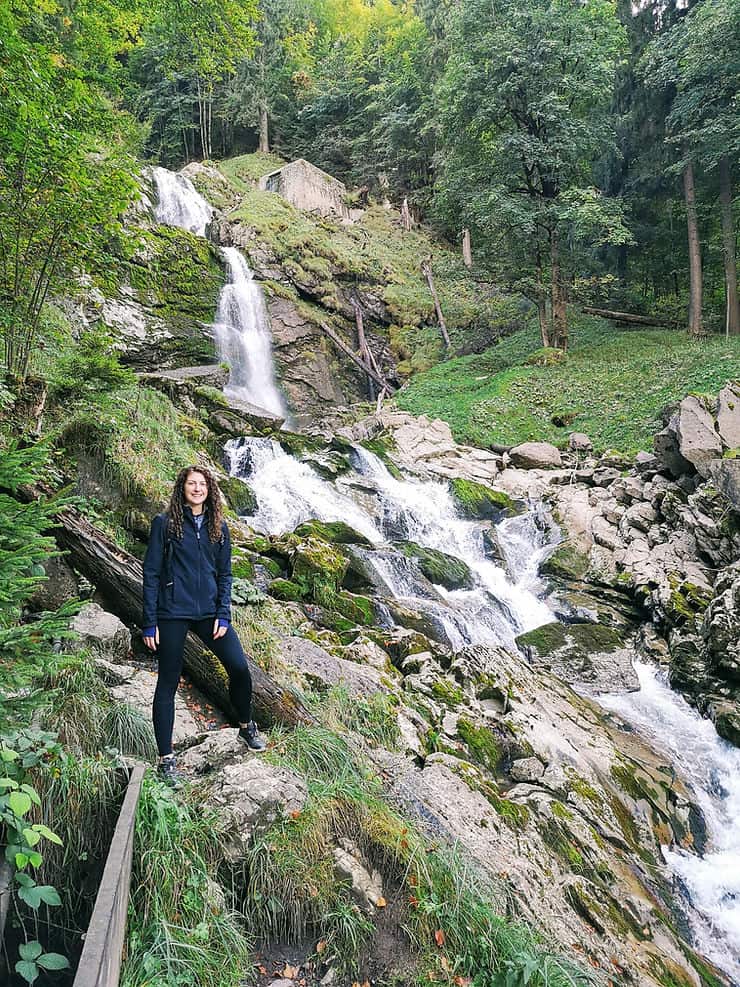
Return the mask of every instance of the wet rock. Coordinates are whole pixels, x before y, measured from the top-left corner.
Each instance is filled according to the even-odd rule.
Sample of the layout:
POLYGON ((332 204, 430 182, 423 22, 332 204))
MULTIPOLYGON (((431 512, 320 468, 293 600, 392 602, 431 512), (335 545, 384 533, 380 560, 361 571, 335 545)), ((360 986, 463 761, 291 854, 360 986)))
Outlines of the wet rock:
POLYGON ((323 522, 315 519, 303 522, 295 529, 294 534, 301 538, 305 538, 313 536, 335 544, 349 544, 360 545, 372 548, 372 542, 365 536, 344 522, 340 521, 323 522))
POLYGON ((560 452, 555 446, 545 442, 525 442, 511 449, 509 453, 511 464, 515 467, 527 469, 534 468, 559 468, 562 464, 562 457, 560 452))
POLYGON ((709 704, 709 714, 719 735, 737 747, 740 747, 740 701, 725 700, 713 701, 709 704))
POLYGON ((105 611, 97 603, 86 603, 73 618, 70 625, 72 630, 79 636, 76 647, 93 649, 104 654, 110 661, 123 661, 129 654, 131 647, 131 633, 118 617, 105 611))
POLYGON ((722 571, 715 582, 714 596, 708 606, 701 625, 701 635, 706 644, 711 670, 723 677, 740 683, 740 561, 722 571))
POLYGON ((492 490, 484 484, 456 477, 450 480, 451 491, 460 515, 466 518, 475 520, 486 519, 498 522, 508 515, 520 513, 520 507, 509 495, 503 492, 492 490))
POLYGON ((408 557, 416 560, 422 573, 431 583, 441 585, 450 590, 471 588, 473 584, 473 579, 471 571, 467 564, 463 561, 438 550, 423 547, 413 542, 402 541, 395 544, 408 557))
POLYGON ((569 683, 594 692, 629 692, 639 690, 639 682, 632 666, 632 650, 626 647, 620 634, 612 628, 597 624, 577 624, 565 625, 558 622, 544 625, 517 637, 515 642, 527 656, 533 666, 546 669, 569 683))

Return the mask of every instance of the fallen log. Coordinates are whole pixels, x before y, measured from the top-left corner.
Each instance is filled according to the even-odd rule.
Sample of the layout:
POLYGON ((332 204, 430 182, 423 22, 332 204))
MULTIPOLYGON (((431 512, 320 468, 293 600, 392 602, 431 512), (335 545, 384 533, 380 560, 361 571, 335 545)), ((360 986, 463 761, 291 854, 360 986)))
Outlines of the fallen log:
POLYGON ((640 325, 665 328, 678 328, 678 324, 676 320, 672 320, 651 316, 645 316, 629 313, 583 306, 582 311, 586 314, 594 315, 612 321, 628 324, 640 325))
POLYGON ((333 343, 353 361, 365 374, 371 378, 382 388, 392 390, 391 385, 386 381, 370 366, 361 360, 331 327, 324 322, 319 322, 320 327, 333 343))
MULTIPOLYGON (((67 552, 71 564, 94 584, 114 612, 127 623, 140 623, 142 604, 142 565, 136 558, 118 546, 73 507, 65 507, 57 515, 60 527, 56 533, 58 545, 67 552)), ((277 722, 290 726, 316 723, 315 719, 297 696, 283 688, 248 656, 249 667, 252 678, 255 710, 258 719, 268 722, 277 722)), ((195 635, 188 633, 184 655, 185 669, 196 684, 228 714, 233 716, 234 712, 228 697, 228 678, 218 659, 204 647, 195 635)))

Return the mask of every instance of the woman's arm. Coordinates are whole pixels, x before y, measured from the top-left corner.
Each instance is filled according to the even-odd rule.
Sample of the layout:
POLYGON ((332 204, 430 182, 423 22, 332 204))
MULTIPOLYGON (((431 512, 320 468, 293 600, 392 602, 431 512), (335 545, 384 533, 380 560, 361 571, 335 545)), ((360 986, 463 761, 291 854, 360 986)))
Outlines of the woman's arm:
POLYGON ((232 573, 230 533, 225 521, 222 526, 223 540, 218 547, 216 562, 217 593, 216 618, 231 622, 231 605, 232 573))
POLYGON ((142 628, 148 629, 156 626, 158 618, 157 610, 158 598, 165 553, 165 528, 166 520, 162 515, 158 515, 152 520, 149 540, 143 563, 143 601, 142 628))

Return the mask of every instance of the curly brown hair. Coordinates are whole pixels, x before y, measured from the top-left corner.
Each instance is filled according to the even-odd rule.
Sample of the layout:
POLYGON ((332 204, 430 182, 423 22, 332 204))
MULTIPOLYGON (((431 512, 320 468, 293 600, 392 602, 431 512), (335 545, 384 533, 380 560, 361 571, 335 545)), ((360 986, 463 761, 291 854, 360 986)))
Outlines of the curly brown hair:
POLYGON ((204 507, 207 511, 207 528, 211 544, 221 541, 223 518, 221 503, 221 494, 216 478, 208 469, 200 466, 189 466, 182 469, 177 476, 170 500, 167 512, 168 518, 168 529, 171 536, 179 540, 183 538, 183 521, 185 504, 184 487, 189 476, 193 473, 199 473, 205 478, 208 492, 204 507))

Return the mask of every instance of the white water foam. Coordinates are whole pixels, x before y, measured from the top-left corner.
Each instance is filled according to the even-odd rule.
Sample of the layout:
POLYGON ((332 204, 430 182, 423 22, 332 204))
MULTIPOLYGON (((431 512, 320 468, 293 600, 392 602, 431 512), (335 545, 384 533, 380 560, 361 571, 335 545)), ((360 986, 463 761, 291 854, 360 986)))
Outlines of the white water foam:
POLYGON ((155 216, 160 223, 186 230, 203 238, 213 215, 213 208, 197 191, 190 180, 184 176, 160 167, 154 167, 153 172, 158 194, 158 199, 155 209, 155 216))
POLYGON ((229 268, 230 280, 222 289, 219 297, 214 330, 219 359, 230 366, 230 379, 225 391, 227 395, 257 406, 285 419, 287 412, 284 400, 275 380, 270 323, 261 287, 256 283, 245 258, 237 248, 227 247, 222 251, 229 268))
POLYGON ((662 848, 666 862, 683 883, 693 907, 688 913, 698 950, 740 985, 740 750, 719 738, 712 723, 702 717, 671 689, 657 668, 643 663, 635 664, 641 688, 637 693, 600 697, 599 702, 637 728, 656 750, 663 751, 670 757, 678 775, 689 785, 707 823, 708 845, 703 855, 681 849, 662 848))

